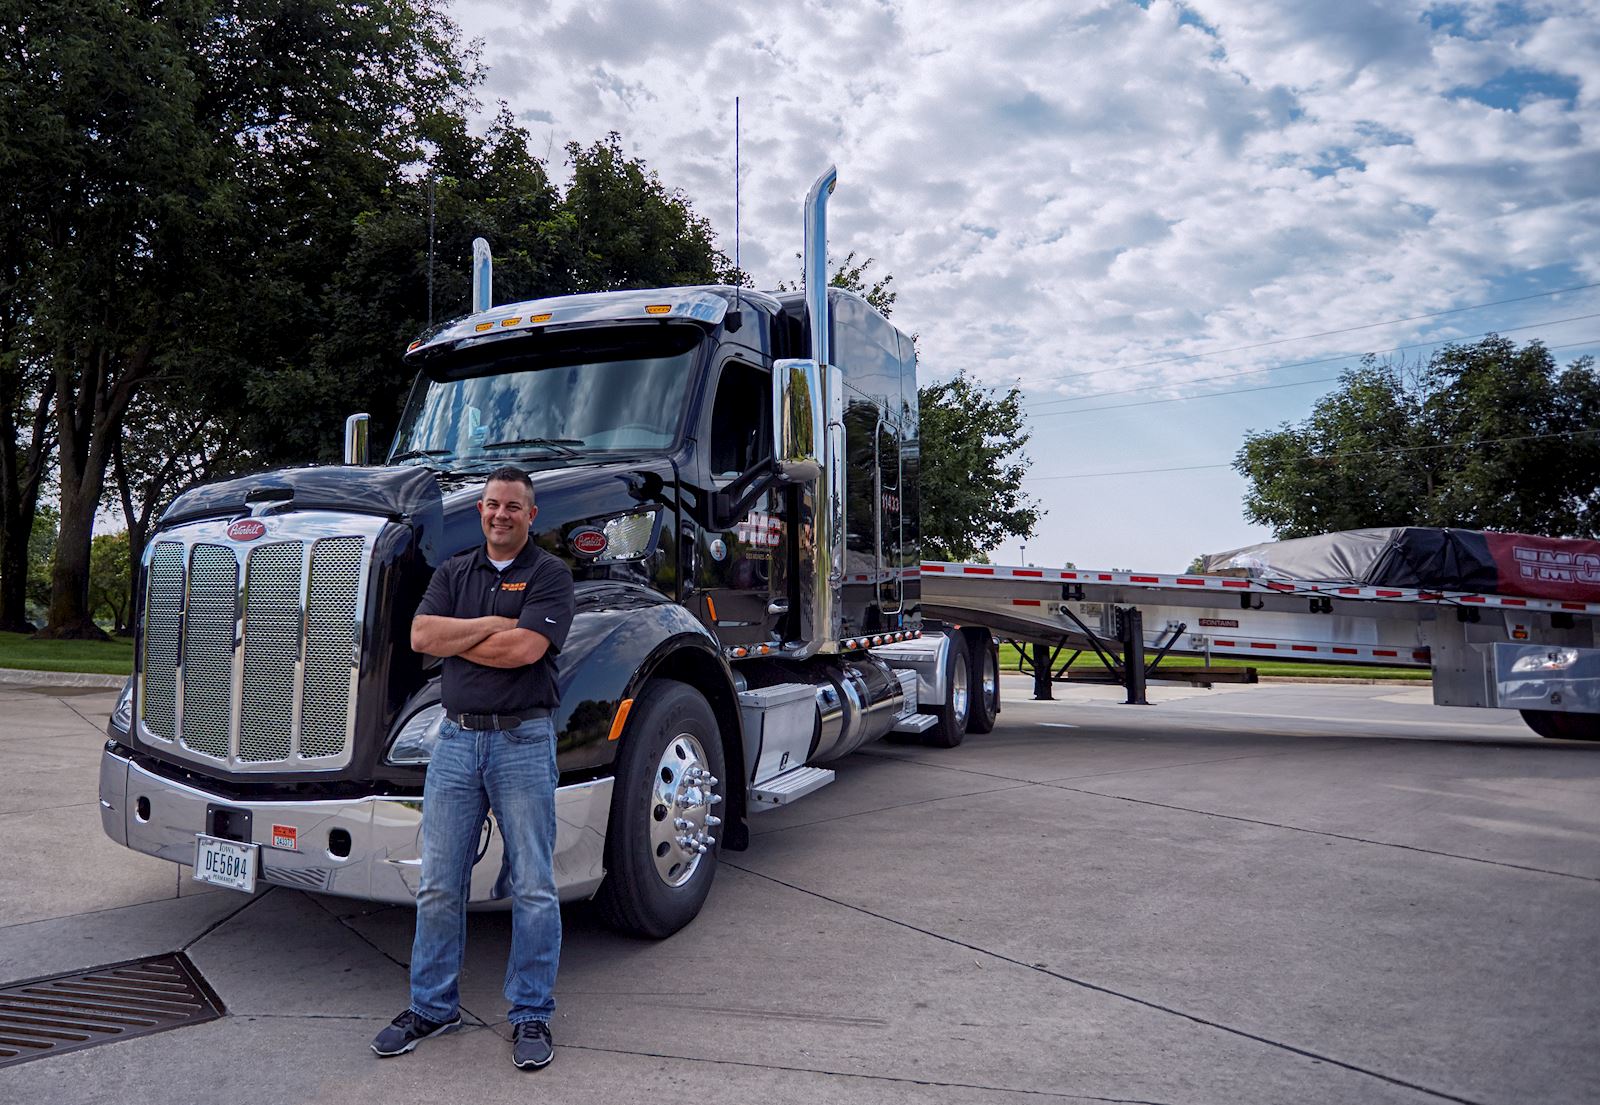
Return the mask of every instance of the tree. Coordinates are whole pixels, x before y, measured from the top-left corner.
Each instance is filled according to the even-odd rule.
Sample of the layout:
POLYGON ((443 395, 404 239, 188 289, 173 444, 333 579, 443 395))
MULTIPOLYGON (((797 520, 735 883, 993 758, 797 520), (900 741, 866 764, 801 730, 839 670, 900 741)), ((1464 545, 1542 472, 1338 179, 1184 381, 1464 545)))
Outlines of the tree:
POLYGON ((53 571, 48 636, 99 635, 87 608, 91 533, 115 439, 137 393, 161 373, 181 373, 197 351, 219 347, 224 354, 207 365, 215 376, 242 379, 240 350, 258 366, 295 347, 319 320, 303 318, 304 304, 318 304, 355 215, 420 156, 420 141, 441 114, 460 109, 474 71, 435 0, 378 0, 358 6, 339 0, 187 0, 132 6, 101 0, 40 0, 23 8, 12 0, 0 16, 8 44, 0 84, 25 91, 7 97, 0 158, 23 211, 40 213, 33 247, 40 279, 26 319, 47 366, 54 409, 62 524, 53 571))
POLYGON ((641 161, 623 154, 620 135, 613 131, 587 148, 571 142, 565 150, 574 175, 548 237, 570 277, 571 292, 730 282, 733 278, 728 258, 717 248, 710 222, 695 214, 683 192, 668 188, 641 161))
POLYGON ((41 617, 50 600, 50 567, 53 560, 57 543, 59 526, 59 512, 53 507, 41 505, 31 519, 26 578, 26 612, 29 617, 41 617))
MULTIPOLYGON (((148 537, 160 510, 184 487, 243 470, 255 459, 241 443, 243 435, 238 422, 225 423, 205 410, 193 388, 182 381, 153 385, 133 401, 111 451, 111 482, 104 495, 105 505, 120 510, 126 528, 122 536, 130 564, 141 564, 148 537)), ((98 618, 106 601, 94 597, 97 584, 94 558, 100 539, 97 535, 91 548, 91 613, 98 618)), ((134 581, 130 572, 125 584, 131 588, 134 581)))
MULTIPOLYGON (((33 632, 37 626, 28 618, 29 552, 39 496, 46 478, 53 441, 50 415, 52 393, 37 365, 25 363, 23 351, 5 348, 9 337, 0 333, 0 632, 33 632)), ((7 309, 0 304, 0 315, 7 309)))
POLYGON ((1342 376, 1338 389, 1319 400, 1308 420, 1247 436, 1232 466, 1251 482, 1244 503, 1248 520, 1270 526, 1279 539, 1355 528, 1404 525, 1443 526, 1579 536, 1600 534, 1600 381, 1589 358, 1579 358, 1562 371, 1541 342, 1522 346, 1493 335, 1474 344, 1447 346, 1422 365, 1398 364, 1370 357, 1342 376))
POLYGON ((1011 537, 1028 538, 1045 512, 1020 487, 1029 460, 1022 451, 1031 435, 1024 427, 1020 389, 1012 388, 1001 398, 963 373, 944 383, 924 386, 919 393, 921 428, 921 514, 924 557, 936 560, 964 560, 1011 537))
POLYGON ((127 530, 115 533, 95 535, 92 542, 90 584, 91 611, 95 616, 111 623, 118 635, 132 634, 129 618, 132 609, 130 544, 127 530))

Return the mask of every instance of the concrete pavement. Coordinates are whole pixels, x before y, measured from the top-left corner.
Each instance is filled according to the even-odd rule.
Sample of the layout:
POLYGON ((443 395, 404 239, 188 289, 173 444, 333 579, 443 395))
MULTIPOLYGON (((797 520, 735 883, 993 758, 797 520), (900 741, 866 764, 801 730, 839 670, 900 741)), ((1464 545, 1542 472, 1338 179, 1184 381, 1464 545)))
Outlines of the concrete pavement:
POLYGON ((1600 924, 1600 746, 1540 740, 1513 714, 1433 708, 1419 688, 1279 685, 1200 690, 1155 685, 1150 707, 1120 706, 1113 688, 1062 688, 1055 703, 1029 703, 1030 682, 1006 677, 1007 707, 995 732, 950 751, 878 743, 838 765, 838 781, 802 802, 754 819, 751 850, 727 854, 703 915, 664 943, 633 942, 604 930, 585 907, 568 908, 553 1067, 531 1076, 510 1067, 500 986, 509 934, 504 914, 473 915, 462 995, 468 1027, 398 1060, 376 1061, 366 1042, 404 1004, 411 912, 276 888, 249 897, 197 887, 176 867, 123 850, 101 835, 94 769, 114 691, 0 685, 0 743, 9 784, 0 797, 0 983, 184 948, 229 1008, 222 1020, 0 1069, 0 1102, 390 1102, 530 1097, 572 1103, 674 1100, 793 1102, 1591 1102, 1600 1099, 1600 924))

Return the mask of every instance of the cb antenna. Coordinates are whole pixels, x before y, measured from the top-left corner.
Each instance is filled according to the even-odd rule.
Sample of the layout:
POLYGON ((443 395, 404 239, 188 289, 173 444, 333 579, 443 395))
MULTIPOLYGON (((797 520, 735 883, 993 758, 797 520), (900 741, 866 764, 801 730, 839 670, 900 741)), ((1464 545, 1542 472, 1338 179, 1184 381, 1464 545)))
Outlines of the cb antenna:
POLYGON ((739 309, 741 289, 744 276, 740 265, 740 99, 737 95, 735 101, 735 255, 736 293, 735 310, 739 309))

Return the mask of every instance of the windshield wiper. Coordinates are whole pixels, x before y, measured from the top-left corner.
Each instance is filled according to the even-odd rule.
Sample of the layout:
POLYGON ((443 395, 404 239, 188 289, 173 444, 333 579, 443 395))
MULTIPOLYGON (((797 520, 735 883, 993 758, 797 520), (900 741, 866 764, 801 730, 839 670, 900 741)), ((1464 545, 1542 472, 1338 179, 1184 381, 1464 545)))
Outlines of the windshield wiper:
POLYGON ((492 449, 531 446, 543 447, 564 456, 576 456, 581 455, 569 446, 584 445, 583 439, 564 438, 560 439, 536 437, 498 441, 486 444, 481 448, 492 449))
POLYGON ((389 459, 389 463, 394 464, 407 460, 425 457, 431 458, 436 457, 444 457, 453 455, 453 451, 446 449, 413 449, 396 454, 389 459))

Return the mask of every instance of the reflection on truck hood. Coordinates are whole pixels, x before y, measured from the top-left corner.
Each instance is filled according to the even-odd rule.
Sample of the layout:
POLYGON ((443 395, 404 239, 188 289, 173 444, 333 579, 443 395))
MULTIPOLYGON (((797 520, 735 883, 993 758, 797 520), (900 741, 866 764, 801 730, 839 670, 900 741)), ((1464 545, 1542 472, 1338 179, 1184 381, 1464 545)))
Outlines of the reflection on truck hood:
MULTIPOLYGON (((532 529, 533 540, 548 551, 571 562, 576 559, 566 540, 572 528, 635 511, 677 507, 676 476, 670 459, 660 456, 647 458, 631 457, 604 463, 562 463, 527 469, 534 485, 537 512, 532 529)), ((443 474, 440 478, 447 488, 444 516, 445 538, 437 545, 442 559, 483 541, 476 506, 487 472, 464 477, 460 474, 443 474)))

